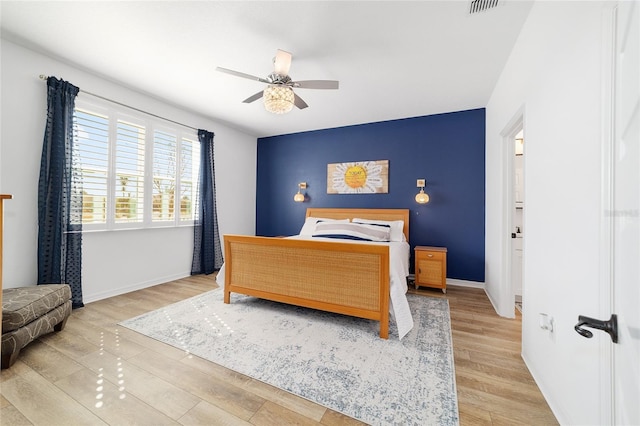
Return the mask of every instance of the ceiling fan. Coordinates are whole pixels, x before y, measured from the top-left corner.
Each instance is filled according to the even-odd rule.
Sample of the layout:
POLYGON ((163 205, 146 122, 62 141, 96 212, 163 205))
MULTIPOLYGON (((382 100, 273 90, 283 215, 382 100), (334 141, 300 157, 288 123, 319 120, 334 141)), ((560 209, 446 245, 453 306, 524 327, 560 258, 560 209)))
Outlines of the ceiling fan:
POLYGON ((250 103, 262 98, 264 99, 265 108, 270 112, 278 114, 288 113, 295 106, 300 109, 308 108, 308 104, 301 98, 293 92, 293 88, 317 89, 339 89, 339 81, 331 80, 315 80, 293 81, 289 75, 288 75, 292 57, 291 53, 278 49, 273 60, 274 64, 274 71, 265 78, 258 77, 244 73, 220 67, 215 68, 219 71, 236 76, 268 84, 267 88, 249 97, 242 102, 246 103, 250 103))

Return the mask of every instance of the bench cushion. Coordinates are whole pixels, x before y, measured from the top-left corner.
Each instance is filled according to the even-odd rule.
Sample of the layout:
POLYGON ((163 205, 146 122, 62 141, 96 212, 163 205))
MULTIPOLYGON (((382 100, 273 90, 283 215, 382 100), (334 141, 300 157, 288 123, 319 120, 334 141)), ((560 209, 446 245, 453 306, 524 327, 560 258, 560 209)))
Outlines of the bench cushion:
POLYGON ((43 285, 31 286, 16 288, 3 289, 2 300, 2 333, 4 334, 20 328, 51 311, 57 307, 66 303, 71 297, 71 293, 69 285, 65 284, 49 284, 43 285))
POLYGON ((18 353, 21 349, 34 340, 43 335, 56 330, 61 330, 65 321, 71 313, 72 309, 72 303, 70 299, 68 301, 39 317, 25 326, 9 332, 2 334, 1 345, 1 352, 3 357, 2 368, 9 368, 17 356, 4 360, 4 356, 9 356, 14 353, 18 353))

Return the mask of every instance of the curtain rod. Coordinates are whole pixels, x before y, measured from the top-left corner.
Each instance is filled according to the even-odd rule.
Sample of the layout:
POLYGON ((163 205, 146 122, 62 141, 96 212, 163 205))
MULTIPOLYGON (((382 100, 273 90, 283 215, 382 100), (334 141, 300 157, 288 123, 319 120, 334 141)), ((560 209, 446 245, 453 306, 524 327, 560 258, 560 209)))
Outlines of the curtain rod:
MULTIPOLYGON (((140 109, 105 97, 82 89, 78 90, 83 93, 103 100, 120 106, 128 108, 147 115, 163 120, 197 131, 199 130, 197 128, 154 114, 140 109)), ((39 78, 46 81, 49 77, 45 75, 40 73, 39 78)))

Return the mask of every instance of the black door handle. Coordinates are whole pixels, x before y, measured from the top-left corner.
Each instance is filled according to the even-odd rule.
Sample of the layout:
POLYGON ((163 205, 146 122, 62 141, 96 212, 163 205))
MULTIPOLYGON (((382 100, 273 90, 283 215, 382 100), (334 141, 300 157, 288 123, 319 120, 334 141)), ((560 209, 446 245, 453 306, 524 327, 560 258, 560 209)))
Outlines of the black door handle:
POLYGON ((608 321, 603 321, 580 315, 578 319, 579 323, 574 326, 575 331, 586 338, 592 338, 594 334, 590 331, 581 327, 583 326, 605 331, 609 334, 613 343, 618 343, 618 338, 617 315, 613 313, 608 321))

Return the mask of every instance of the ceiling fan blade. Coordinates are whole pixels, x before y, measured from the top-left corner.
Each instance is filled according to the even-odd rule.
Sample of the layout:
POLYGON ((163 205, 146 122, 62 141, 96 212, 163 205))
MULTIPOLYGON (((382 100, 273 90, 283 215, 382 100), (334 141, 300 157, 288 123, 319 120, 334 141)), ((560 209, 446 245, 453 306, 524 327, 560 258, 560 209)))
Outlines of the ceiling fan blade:
POLYGON ((307 80, 305 81, 299 81, 293 82, 293 87, 297 88, 316 89, 339 89, 339 81, 329 80, 307 80))
POLYGON ((263 78, 232 70, 220 67, 217 67, 216 70, 221 72, 248 79, 265 83, 270 83, 269 81, 263 78))
POLYGON ((285 76, 288 75, 291 63, 292 55, 291 53, 278 49, 275 56, 274 61, 274 73, 285 76))
POLYGON ((259 99, 263 96, 263 92, 265 91, 260 91, 244 100, 243 103, 250 103, 255 101, 259 99))
POLYGON ((303 100, 298 95, 294 93, 294 105, 299 109, 303 109, 308 107, 308 104, 303 100))

